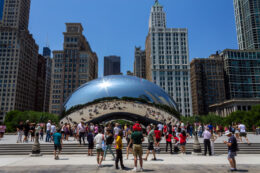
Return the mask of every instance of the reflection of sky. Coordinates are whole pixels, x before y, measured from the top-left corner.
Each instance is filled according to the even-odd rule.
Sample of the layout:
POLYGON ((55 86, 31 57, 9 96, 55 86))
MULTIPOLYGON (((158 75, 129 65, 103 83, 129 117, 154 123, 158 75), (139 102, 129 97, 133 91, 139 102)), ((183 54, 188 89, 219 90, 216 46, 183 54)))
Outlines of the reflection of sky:
POLYGON ((169 106, 176 107, 174 102, 161 88, 149 81, 135 77, 131 76, 114 75, 116 76, 108 76, 91 81, 85 84, 76 90, 70 97, 65 104, 66 111, 73 106, 81 104, 85 104, 92 101, 96 99, 107 97, 117 97, 121 98, 125 96, 127 97, 142 98, 158 104, 165 104, 169 106))
POLYGON ((6 0, 0 0, 0 20, 2 20, 3 15, 4 1, 6 0))

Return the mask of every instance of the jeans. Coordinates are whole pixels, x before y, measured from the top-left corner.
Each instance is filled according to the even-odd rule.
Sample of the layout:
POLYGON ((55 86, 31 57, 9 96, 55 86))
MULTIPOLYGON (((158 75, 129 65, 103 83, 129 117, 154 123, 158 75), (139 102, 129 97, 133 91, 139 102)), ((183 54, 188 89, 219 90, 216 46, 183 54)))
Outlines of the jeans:
POLYGON ((168 150, 168 143, 170 146, 171 154, 172 152, 172 142, 170 142, 166 141, 166 153, 168 150))
POLYGON ((211 151, 211 147, 210 140, 208 139, 204 139, 204 155, 208 154, 207 153, 207 149, 209 151, 209 155, 212 155, 211 151))
POLYGON ((116 156, 115 165, 117 169, 118 167, 118 162, 120 161, 121 168, 124 168, 123 161, 122 150, 120 149, 116 149, 116 156))
POLYGON ((50 132, 50 130, 47 130, 46 133, 46 142, 50 142, 51 137, 50 132))
POLYGON ((21 130, 18 131, 18 136, 17 143, 22 142, 22 139, 23 131, 21 130))
POLYGON ((104 158, 106 158, 107 150, 109 150, 109 151, 112 155, 115 160, 114 152, 113 154, 112 148, 112 144, 108 144, 104 153, 104 158))
POLYGON ((81 137, 83 140, 84 145, 85 143, 85 132, 80 132, 79 135, 79 141, 81 146, 81 137))

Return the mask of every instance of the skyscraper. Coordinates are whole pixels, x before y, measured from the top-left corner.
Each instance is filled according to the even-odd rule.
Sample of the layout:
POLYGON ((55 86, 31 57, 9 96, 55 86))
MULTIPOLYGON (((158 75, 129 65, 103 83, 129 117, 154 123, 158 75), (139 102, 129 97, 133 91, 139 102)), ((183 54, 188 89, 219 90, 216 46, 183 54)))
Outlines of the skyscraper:
POLYGON ((251 49, 255 49, 259 50, 260 48, 260 27, 259 29, 260 23, 260 17, 259 19, 260 13, 260 0, 234 0, 235 17, 236 21, 237 36, 239 47, 239 49, 244 50, 251 49))
POLYGON ((120 58, 119 56, 105 56, 104 59, 104 76, 111 75, 117 75, 121 74, 121 70, 120 65, 121 65, 120 58))
POLYGON ((45 59, 46 72, 45 77, 45 86, 44 101, 43 112, 49 112, 50 97, 51 83, 51 78, 52 66, 51 51, 49 47, 44 47, 43 50, 43 55, 45 59))
POLYGON ((188 38, 188 34, 187 29, 183 28, 166 28, 166 17, 162 4, 161 6, 157 0, 151 10, 150 18, 149 23, 149 31, 148 35, 146 39, 146 78, 151 81, 155 83, 161 87, 177 102, 179 111, 183 115, 188 116, 192 116, 191 90, 190 85, 190 68, 189 61, 188 38))
POLYGON ((135 53, 134 68, 134 76, 136 76, 142 78, 146 78, 146 57, 145 50, 141 50, 141 47, 135 47, 135 53))
POLYGON ((92 51, 91 47, 86 39, 83 34, 83 26, 79 23, 66 23, 66 32, 63 33, 64 39, 63 50, 53 51, 52 76, 51 89, 50 112, 56 114, 60 114, 62 110, 62 106, 65 101, 70 94, 81 85, 93 79, 97 78, 98 68, 98 61, 96 53, 92 51))
POLYGON ((37 79, 38 49, 38 46, 32 36, 28 30, 29 17, 30 5, 30 0, 8 0, 1 0, 0 3, 0 72, 0 121, 2 121, 7 112, 13 110, 35 110, 36 83, 37 79))
POLYGON ((192 98, 193 114, 196 115, 207 115, 209 112, 209 106, 212 104, 218 103, 224 101, 226 98, 225 90, 224 69, 224 64, 223 59, 218 53, 213 55, 212 55, 208 58, 197 58, 193 59, 190 66, 191 66, 191 82, 192 98))

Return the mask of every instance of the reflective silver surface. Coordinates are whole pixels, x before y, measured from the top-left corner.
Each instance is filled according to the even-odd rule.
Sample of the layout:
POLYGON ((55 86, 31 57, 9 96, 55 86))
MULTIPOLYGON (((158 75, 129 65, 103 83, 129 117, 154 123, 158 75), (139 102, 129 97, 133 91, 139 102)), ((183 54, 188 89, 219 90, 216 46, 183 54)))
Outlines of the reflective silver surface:
POLYGON ((113 76, 108 76, 101 78, 96 79, 84 84, 75 91, 67 100, 64 104, 64 109, 66 111, 75 106, 79 105, 83 105, 93 101, 99 99, 106 97, 116 97, 120 98, 125 97, 137 98, 141 98, 151 103, 166 105, 176 110, 178 109, 174 101, 165 91, 155 84, 147 80, 132 76, 115 75, 113 76))

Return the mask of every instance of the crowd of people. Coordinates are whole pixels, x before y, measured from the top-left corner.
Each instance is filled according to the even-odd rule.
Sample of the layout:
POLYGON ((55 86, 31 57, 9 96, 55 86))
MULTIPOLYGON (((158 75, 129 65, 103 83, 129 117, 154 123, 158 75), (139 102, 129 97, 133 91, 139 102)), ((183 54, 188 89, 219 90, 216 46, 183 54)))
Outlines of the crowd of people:
MULTIPOLYGON (((78 141, 80 147, 88 143, 88 156, 93 156, 93 150, 96 149, 97 157, 97 164, 98 168, 102 167, 102 162, 106 160, 108 152, 111 154, 112 158, 115 162, 115 168, 118 169, 120 164, 121 169, 125 169, 123 161, 123 140, 125 139, 127 143, 126 147, 126 155, 125 159, 128 159, 130 154, 134 154, 134 171, 137 171, 137 162, 139 159, 140 169, 141 171, 143 168, 143 160, 147 161, 151 152, 152 154, 152 160, 157 160, 156 155, 160 153, 163 148, 160 145, 161 141, 165 140, 166 144, 164 150, 172 154, 176 153, 186 154, 186 142, 196 134, 198 137, 203 138, 204 144, 204 155, 214 155, 214 143, 218 137, 225 135, 229 137, 229 140, 224 142, 228 145, 228 159, 231 166, 231 170, 236 170, 236 165, 235 156, 238 149, 237 145, 238 141, 242 142, 243 137, 249 145, 250 143, 247 137, 246 125, 239 123, 228 127, 224 127, 217 125, 196 123, 194 124, 179 122, 175 124, 150 124, 146 127, 142 126, 137 122, 133 125, 121 125, 117 123, 108 123, 105 125, 101 125, 90 123, 86 123, 83 121, 77 124, 75 122, 72 126, 70 123, 54 124, 56 123, 49 120, 46 124, 39 124, 31 122, 28 120, 24 122, 21 121, 17 127, 17 143, 27 143, 30 141, 34 142, 36 135, 42 141, 49 142, 54 144, 54 159, 58 159, 63 147, 63 142, 70 140, 78 141), (142 144, 146 137, 147 139, 147 148, 145 154, 142 144), (115 154, 113 149, 113 148, 115 148, 115 154), (143 158, 143 152, 145 155, 143 158)), ((259 134, 259 127, 256 127, 256 134, 259 134)))

